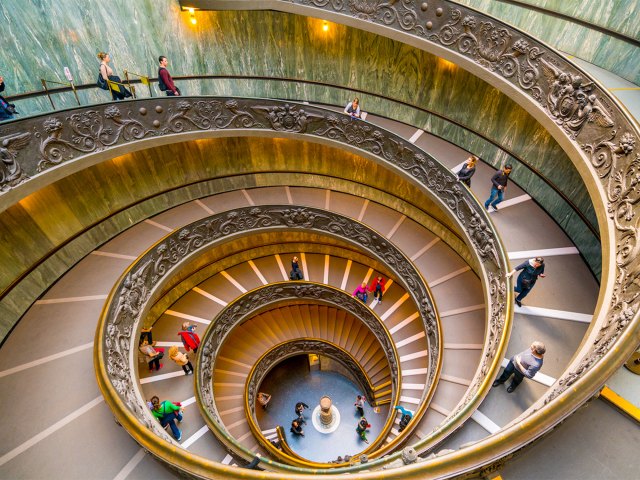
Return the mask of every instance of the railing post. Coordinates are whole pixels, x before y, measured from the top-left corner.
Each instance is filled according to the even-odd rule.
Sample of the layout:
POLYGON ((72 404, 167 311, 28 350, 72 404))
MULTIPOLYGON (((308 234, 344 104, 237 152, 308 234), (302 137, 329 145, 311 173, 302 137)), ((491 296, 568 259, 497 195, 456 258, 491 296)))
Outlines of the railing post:
POLYGON ((41 79, 41 82, 48 98, 51 104, 53 110, 57 109, 56 108, 47 87, 47 82, 45 79, 41 79))

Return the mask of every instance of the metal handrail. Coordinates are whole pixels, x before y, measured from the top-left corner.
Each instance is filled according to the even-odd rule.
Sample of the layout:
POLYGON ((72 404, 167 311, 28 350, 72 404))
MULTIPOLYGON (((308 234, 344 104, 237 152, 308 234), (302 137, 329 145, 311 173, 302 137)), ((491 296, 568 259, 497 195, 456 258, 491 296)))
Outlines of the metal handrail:
MULTIPOLYGON (((566 202, 587 227, 597 240, 601 240, 599 231, 573 201, 553 182, 538 169, 526 162, 519 154, 505 147, 485 134, 470 126, 441 113, 398 99, 376 92, 319 81, 286 77, 253 76, 249 75, 207 75, 191 75, 173 76, 174 80, 180 81, 197 80, 245 80, 272 81, 298 83, 329 88, 333 88, 347 92, 356 93, 361 97, 366 96, 392 102, 433 116, 443 120, 467 131, 489 143, 513 158, 539 178, 566 202)), ((51 93, 63 93, 71 91, 71 87, 60 87, 46 91, 34 91, 13 95, 7 99, 14 101, 37 97, 51 93)), ((75 90, 87 90, 98 89, 94 82, 75 86, 75 90)), ((388 118, 383 112, 379 112, 374 109, 368 111, 382 118, 388 118)), ((151 82, 158 82, 158 77, 146 77, 139 75, 151 82)), ((140 79, 127 80, 135 84, 145 82, 140 79)), ((150 96, 153 97, 151 86, 149 85, 150 96)), ((300 99, 289 99, 295 101, 300 101, 300 99)))
MULTIPOLYGON (((312 141, 317 136, 351 149, 366 157, 379 159, 411 178, 447 211, 474 248, 473 253, 483 272, 483 288, 486 300, 490 306, 483 358, 469 390, 452 416, 440 432, 444 435, 465 419, 489 391, 492 378, 500 367, 510 329, 511 315, 511 284, 505 277, 507 261, 499 239, 484 210, 470 192, 461 186, 447 168, 439 164, 419 148, 394 134, 362 122, 353 122, 341 115, 315 107, 261 99, 210 99, 168 98, 151 102, 138 101, 142 105, 177 105, 177 109, 169 109, 171 125, 178 120, 182 139, 186 128, 197 130, 215 125, 217 129, 233 128, 236 135, 265 135, 259 131, 274 129, 279 136, 304 138, 312 141), (212 119, 200 116, 200 111, 214 115, 212 119)), ((174 257, 164 258, 165 248, 161 245, 149 250, 125 272, 121 281, 110 295, 109 307, 102 316, 97 341, 121 350, 123 345, 110 339, 122 329, 136 328, 128 323, 134 320, 123 316, 129 311, 143 312, 154 291, 153 286, 144 287, 144 295, 129 296, 126 286, 151 281, 145 273, 153 261, 162 263, 174 257), (113 331, 106 323, 116 312, 120 312, 113 331), (100 333, 107 327, 110 337, 102 337, 100 333), (116 304, 113 296, 120 298, 116 304)), ((257 218, 264 218, 268 226, 286 213, 281 221, 293 221, 308 230, 318 221, 324 226, 327 212, 317 218, 316 208, 256 207, 237 210, 233 215, 241 215, 237 222, 229 218, 229 226, 246 228, 254 224, 257 218)), ((153 431, 147 432, 125 417, 124 421, 133 436, 144 438, 143 445, 163 456, 167 445, 157 437, 166 438, 166 433, 153 431)), ((125 351, 104 356, 104 350, 100 346, 96 351, 96 368, 100 375, 108 375, 105 369, 122 355, 131 355, 125 351)), ((105 396, 116 414, 123 405, 122 398, 107 385, 105 396)), ((171 249, 180 248, 180 244, 192 245, 190 230, 184 227, 180 232, 180 242, 171 244, 171 249)), ((179 455, 181 466, 193 472, 204 460, 191 461, 179 455)), ((117 382, 119 395, 125 395, 128 403, 142 401, 130 396, 120 378, 117 382)), ((285 469, 293 474, 296 468, 269 463, 269 469, 285 469)), ((375 462, 393 462, 401 454, 397 452, 375 462)), ((154 271, 166 272, 167 266, 154 266, 154 271)), ((441 359, 433 358, 429 365, 440 365, 441 359)), ((349 470, 373 467, 373 463, 366 466, 354 466, 349 470)), ((407 285, 409 291, 414 295, 416 286, 407 285)), ((405 276, 396 272, 395 276, 408 282, 405 276)), ((390 264, 391 259, 385 256, 385 263, 390 264)), ((149 110, 140 108, 140 115, 149 110)), ((133 116, 127 121, 138 122, 133 116)), ((389 244, 382 238, 386 250, 389 244)), ((430 338, 434 330, 428 329, 430 338)), ((167 281, 160 276, 159 282, 167 281)), ((216 322, 214 328, 222 327, 216 322)))

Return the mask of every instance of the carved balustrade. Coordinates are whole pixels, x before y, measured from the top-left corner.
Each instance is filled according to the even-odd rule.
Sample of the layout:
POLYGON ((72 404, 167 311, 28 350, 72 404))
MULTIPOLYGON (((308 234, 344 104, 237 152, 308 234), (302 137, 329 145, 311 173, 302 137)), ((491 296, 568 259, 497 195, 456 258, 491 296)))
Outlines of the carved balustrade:
POLYGON ((612 94, 570 60, 539 40, 494 18, 450 0, 411 1, 317 0, 298 0, 252 1, 196 0, 197 7, 207 9, 269 9, 320 17, 400 40, 453 61, 503 91, 520 104, 544 125, 566 151, 585 181, 598 215, 603 249, 602 284, 598 305, 587 338, 567 369, 549 391, 517 420, 533 427, 522 436, 523 425, 513 425, 497 439, 492 437, 476 445, 473 461, 463 460, 464 452, 438 461, 443 473, 473 469, 476 463, 489 462, 503 454, 513 449, 515 441, 527 442, 551 429, 597 391, 605 381, 632 353, 640 340, 640 287, 636 279, 640 270, 639 214, 640 184, 640 155, 636 147, 640 126, 612 94), (563 402, 553 402, 557 397, 564 397, 563 402))
MULTIPOLYGON (((12 136, 11 159, 4 166, 20 173, 2 196, 27 194, 33 179, 38 186, 49 181, 46 173, 68 166, 75 169, 126 150, 130 151, 148 146, 218 135, 279 136, 336 145, 382 163, 413 182, 438 204, 457 224, 471 246, 481 269, 487 307, 487 331, 481 362, 467 392, 456 409, 427 440, 434 443, 458 427, 484 398, 504 356, 511 318, 511 291, 505 278, 507 262, 499 240, 483 208, 449 170, 415 145, 381 128, 317 107, 263 99, 213 98, 185 98, 173 97, 99 106, 58 113, 45 119, 35 117, 9 126, 29 127, 30 131, 12 136)), ((421 282, 407 274, 411 263, 383 237, 348 219, 316 209, 287 207, 244 209, 213 217, 172 234, 138 260, 112 292, 99 328, 95 361, 101 388, 119 419, 140 442, 154 452, 167 448, 139 429, 140 423, 165 440, 170 440, 151 418, 130 376, 133 354, 130 343, 142 314, 149 305, 154 289, 164 281, 163 277, 183 259, 212 242, 258 228, 286 228, 318 229, 332 235, 340 235, 366 249, 390 267, 414 299, 427 326, 430 355, 429 383, 433 386, 439 367, 438 352, 441 348, 435 315, 421 282)), ((185 457, 181 467, 193 472, 199 463, 185 457)))
MULTIPOLYGON (((261 312, 289 302, 303 300, 327 305, 344 310, 359 319, 373 334, 385 354, 390 371, 393 403, 397 403, 400 390, 399 381, 401 377, 400 363, 394 343, 389 332, 382 322, 369 307, 348 293, 333 287, 312 282, 297 281, 273 283, 248 292, 227 305, 213 320, 212 325, 204 332, 198 354, 198 369, 196 377, 196 398, 202 414, 212 431, 223 441, 232 437, 221 419, 216 405, 214 391, 216 360, 221 350, 235 327, 261 312)), ((369 398, 373 398, 373 387, 366 372, 349 353, 321 339, 305 339, 287 342, 271 351, 254 366, 247 381, 245 406, 256 425, 255 408, 257 389, 267 373, 273 366, 275 362, 296 354, 326 352, 346 366, 354 375, 369 398), (317 352, 312 349, 317 346, 317 352)), ((391 428, 393 419, 390 415, 383 428, 381 435, 391 428)), ((438 322, 434 316, 424 327, 428 333, 433 327, 431 320, 438 322)), ((419 282, 419 273, 411 269, 407 273, 419 282)), ((422 395, 423 401, 429 391, 426 387, 422 395)), ((230 448, 238 448, 234 443, 226 442, 230 448)), ((260 431, 255 429, 256 437, 261 438, 260 431)), ((436 364, 439 355, 435 355, 436 364)), ((434 370, 432 363, 429 370, 434 370)))

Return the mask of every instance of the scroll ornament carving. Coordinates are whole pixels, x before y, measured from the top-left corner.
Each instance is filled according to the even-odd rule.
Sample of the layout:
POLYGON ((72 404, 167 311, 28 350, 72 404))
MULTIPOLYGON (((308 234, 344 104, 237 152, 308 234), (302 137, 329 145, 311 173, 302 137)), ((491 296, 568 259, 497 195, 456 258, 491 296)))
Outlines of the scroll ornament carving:
MULTIPOLYGON (((43 122, 43 129, 48 135, 40 141, 40 160, 38 164, 38 172, 74 157, 74 152, 85 154, 100 151, 119 142, 128 142, 141 139, 155 133, 143 126, 141 122, 132 118, 130 113, 124 119, 119 108, 114 105, 106 106, 103 113, 96 110, 88 110, 67 116, 64 123, 55 117, 51 117, 43 122), (63 136, 63 130, 70 130, 68 137, 63 136)), ((38 132, 37 137, 42 136, 38 132)))
POLYGON ((640 200, 640 154, 635 152, 636 138, 628 132, 623 133, 617 143, 613 141, 617 134, 614 130, 607 139, 590 144, 582 145, 583 150, 589 155, 591 163, 605 183, 607 197, 609 202, 607 212, 618 233, 616 265, 617 273, 607 317, 600 327, 593 342, 593 348, 581 361, 578 366, 563 376, 554 389, 545 399, 544 404, 549 403, 577 381, 586 372, 606 354, 625 328, 637 314, 640 289, 637 282, 640 275, 640 253, 638 220, 633 210, 640 200))
POLYGON ((167 126, 161 130, 161 134, 178 133, 191 130, 195 128, 201 130, 236 128, 260 128, 264 126, 256 121, 252 114, 242 108, 236 99, 224 100, 201 100, 193 101, 179 100, 175 106, 169 108, 169 117, 166 122, 167 126))
MULTIPOLYGON (((322 285, 299 282, 293 283, 281 283, 269 285, 247 294, 225 308, 214 320, 202 340, 201 346, 202 352, 198 374, 200 379, 200 399, 205 410, 218 426, 223 427, 215 402, 215 396, 213 390, 215 363, 221 347, 234 327, 267 306, 293 298, 303 298, 315 300, 321 300, 342 308, 359 318, 372 332, 382 347, 389 364, 393 387, 397 389, 397 380, 399 376, 398 361, 394 352, 388 332, 368 307, 348 294, 322 285)), ((255 370, 254 378, 262 379, 269 367, 267 362, 262 362, 255 370)), ((293 353, 300 353, 292 343, 287 343, 280 351, 286 353, 289 347, 293 353)), ((340 358, 344 357, 343 363, 351 359, 341 351, 340 358)), ((248 400, 252 402, 256 399, 250 396, 248 400)), ((366 379, 361 385, 368 385, 366 379)), ((300 345, 299 340, 294 345, 300 345)))
POLYGON ((299 133, 306 133, 308 125, 313 121, 322 120, 324 116, 310 113, 301 108, 287 104, 283 106, 259 106, 251 107, 253 111, 263 112, 270 124, 272 129, 276 131, 287 131, 299 133))
POLYGON ((32 133, 25 133, 11 134, 0 138, 0 191, 6 191, 18 185, 29 178, 22 168, 17 159, 19 151, 27 146, 31 142, 32 133))

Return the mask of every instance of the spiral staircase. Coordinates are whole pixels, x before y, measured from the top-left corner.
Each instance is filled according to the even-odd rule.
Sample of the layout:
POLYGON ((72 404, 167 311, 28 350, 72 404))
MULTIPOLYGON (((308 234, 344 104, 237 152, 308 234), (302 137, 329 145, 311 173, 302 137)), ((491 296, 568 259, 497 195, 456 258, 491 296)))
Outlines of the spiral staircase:
MULTIPOLYGON (((470 190, 458 184, 453 173, 469 153, 437 137, 370 111, 366 122, 354 122, 334 112, 340 107, 265 99, 188 97, 183 100, 161 98, 75 109, 62 120, 47 115, 10 123, 1 133, 25 144, 2 158, 21 167, 3 193, 4 225, 18 232, 9 239, 30 241, 21 229, 22 212, 39 212, 44 223, 49 209, 80 211, 94 198, 101 220, 49 229, 46 243, 54 246, 26 273, 17 274, 3 297, 13 311, 24 311, 0 349, 0 404, 5 412, 5 435, 0 442, 0 478, 175 478, 185 475, 195 478, 368 478, 487 477, 535 456, 535 449, 565 430, 580 433, 581 406, 591 399, 637 343, 637 321, 629 229, 619 227, 633 200, 625 199, 615 228, 603 227, 603 283, 601 287, 573 242, 529 194, 514 183, 498 213, 485 213, 481 203, 494 168, 481 162, 470 190), (338 357, 384 420, 371 433, 371 444, 354 453, 350 463, 308 459, 291 448, 285 426, 261 423, 254 397, 269 371, 295 352, 338 357), (203 341, 197 354, 190 354, 197 374, 189 377, 166 356, 161 372, 149 372, 136 347, 141 327, 151 327, 158 347, 182 346, 177 335, 184 320, 197 325, 203 341), (527 348, 533 339, 548 346, 542 371, 511 394, 490 386, 510 356, 527 348), (538 283, 522 307, 514 307, 507 270, 535 254, 546 257, 548 277, 538 283), (152 395, 181 402, 185 411, 179 443, 153 419, 145 404, 152 395), (383 302, 354 300, 352 290, 379 275, 388 279, 383 302), (298 255, 305 280, 289 281, 289 260, 298 255), (396 404, 415 413, 408 427, 400 432, 396 404), (85 180, 111 174, 101 191, 84 191, 85 180), (77 126, 97 113, 99 128, 88 133, 77 126), (524 448, 565 421, 559 432, 528 448, 524 448), (280 451, 269 442, 278 436, 285 446, 280 451), (70 131, 84 135, 84 142, 73 141, 70 131), (150 187, 149 177, 163 179, 150 187)), ((283 10, 342 20, 341 2, 266 2, 283 10)), ((633 160, 622 138, 615 138, 611 166, 623 172, 633 160)), ((265 8, 265 2, 203 2, 201 8, 265 8)), ((607 419, 633 442, 625 416, 607 419)), ((348 20, 375 31, 377 20, 360 15, 348 20)), ((639 131, 632 118, 621 116, 625 131, 639 131)), ((602 409, 597 400, 586 408, 602 409)), ((595 210, 604 207, 594 195, 595 210)), ((402 35, 414 35, 401 25, 402 35)))

